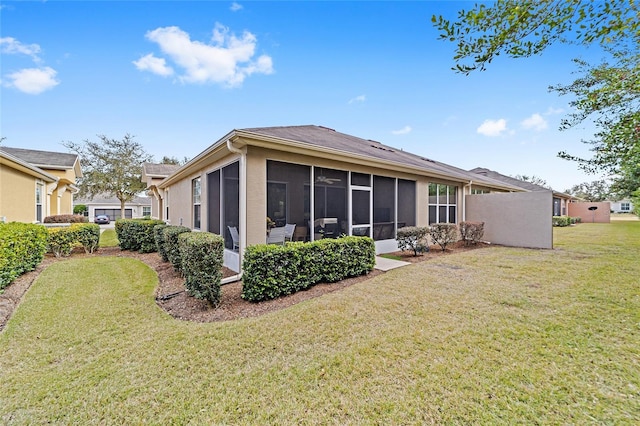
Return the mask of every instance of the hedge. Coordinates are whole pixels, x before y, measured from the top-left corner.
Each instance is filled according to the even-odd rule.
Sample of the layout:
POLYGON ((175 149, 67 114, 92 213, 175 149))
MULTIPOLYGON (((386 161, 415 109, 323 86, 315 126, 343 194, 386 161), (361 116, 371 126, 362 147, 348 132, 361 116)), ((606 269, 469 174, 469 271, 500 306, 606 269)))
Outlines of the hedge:
POLYGON ((464 221, 459 223, 459 227, 461 238, 464 241, 465 245, 476 244, 480 241, 484 234, 484 222, 478 222, 464 221))
POLYGON ((137 219, 117 219, 115 225, 115 229, 121 250, 139 251, 141 253, 148 253, 157 251, 153 228, 157 225, 165 223, 161 220, 137 219))
POLYGON ((86 223, 81 224, 72 224, 71 229, 75 231, 76 235, 76 240, 84 249, 85 253, 92 253, 99 248, 100 232, 100 227, 98 224, 86 223))
POLYGON ((571 223, 571 218, 567 216, 553 216, 552 219, 552 225, 555 227, 565 227, 570 225, 571 223))
POLYGON ((398 248, 403 251, 406 250, 412 250, 416 256, 420 253, 429 252, 429 247, 427 237, 429 231, 429 227, 423 227, 410 226, 406 227, 398 228, 396 239, 398 243, 398 248))
POLYGON ((456 224, 446 223, 435 223, 430 226, 430 236, 434 243, 438 244, 444 252, 446 250, 446 246, 452 243, 457 241, 458 237, 458 230, 456 224))
POLYGON ((178 236, 182 233, 191 232, 190 228, 182 226, 167 226, 163 229, 164 239, 164 249, 168 259, 172 264, 176 271, 181 272, 181 258, 178 241, 178 236))
POLYGON ((375 245, 372 239, 367 237, 344 237, 337 239, 324 239, 310 243, 296 242, 279 245, 256 245, 246 248, 243 260, 243 299, 254 302, 272 299, 308 288, 320 282, 335 282, 346 278, 365 274, 371 271, 375 264, 375 245))
POLYGON ((57 257, 69 256, 73 248, 81 245, 86 253, 92 253, 99 247, 100 229, 98 224, 82 223, 75 223, 68 227, 54 227, 48 228, 47 245, 47 251, 52 253, 57 257))
POLYGON ((181 260, 181 267, 185 280, 185 286, 189 294, 197 298, 209 301, 212 305, 217 306, 220 301, 220 291, 224 251, 224 239, 218 235, 206 232, 184 232, 178 235, 178 242, 181 260))
POLYGON ((43 222, 46 223, 88 223, 88 218, 83 215, 75 214, 64 214, 62 215, 58 215, 48 216, 44 218, 43 222))
POLYGON ((164 241, 165 241, 164 234, 164 229, 169 225, 163 224, 154 225, 153 230, 154 238, 156 245, 156 249, 159 254, 164 262, 168 262, 168 258, 166 253, 164 241))
POLYGON ((0 291, 7 286, 17 277, 26 272, 33 270, 43 259, 47 243, 47 231, 45 227, 41 225, 13 222, 9 223, 0 223, 0 291))

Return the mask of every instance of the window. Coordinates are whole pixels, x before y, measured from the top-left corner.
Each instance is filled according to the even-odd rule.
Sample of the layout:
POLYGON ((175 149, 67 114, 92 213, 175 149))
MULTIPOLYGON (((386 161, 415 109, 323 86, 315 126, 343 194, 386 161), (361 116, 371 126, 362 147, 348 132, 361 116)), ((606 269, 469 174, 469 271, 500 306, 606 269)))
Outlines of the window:
POLYGON ((42 222, 42 202, 43 184, 37 182, 36 187, 36 219, 38 222, 42 222))
POLYGON ((456 223, 457 203, 457 187, 449 185, 430 183, 429 186, 429 224, 438 223, 456 223))
POLYGON ((143 217, 147 217, 151 216, 151 206, 143 206, 142 209, 142 213, 143 217))
POLYGON ((621 202, 620 205, 620 210, 622 211, 629 212, 630 210, 630 203, 628 202, 621 202))
POLYGON ((200 177, 192 180, 192 189, 193 211, 193 225, 194 229, 200 229, 201 223, 201 181, 200 177))
POLYGON ((487 194, 491 192, 489 190, 485 190, 473 188, 471 189, 471 193, 472 195, 479 194, 487 194))

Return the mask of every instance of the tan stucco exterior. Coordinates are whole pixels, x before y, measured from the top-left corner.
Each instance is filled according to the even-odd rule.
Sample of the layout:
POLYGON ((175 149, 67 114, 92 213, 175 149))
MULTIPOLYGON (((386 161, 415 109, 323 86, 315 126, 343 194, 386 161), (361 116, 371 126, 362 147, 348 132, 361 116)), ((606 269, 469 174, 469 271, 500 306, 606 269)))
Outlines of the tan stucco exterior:
POLYGON ((583 223, 610 223, 610 208, 611 210, 610 202, 579 202, 569 203, 568 208, 568 215, 572 217, 580 217, 583 223), (595 210, 588 210, 595 207, 595 210))
POLYGON ((0 152, 0 219, 8 222, 13 221, 30 223, 39 221, 50 215, 73 213, 73 195, 78 189, 74 187, 76 176, 76 168, 64 170, 52 168, 37 167, 1 151, 0 152), (40 190, 40 206, 41 217, 38 217, 37 201, 37 190, 40 190))

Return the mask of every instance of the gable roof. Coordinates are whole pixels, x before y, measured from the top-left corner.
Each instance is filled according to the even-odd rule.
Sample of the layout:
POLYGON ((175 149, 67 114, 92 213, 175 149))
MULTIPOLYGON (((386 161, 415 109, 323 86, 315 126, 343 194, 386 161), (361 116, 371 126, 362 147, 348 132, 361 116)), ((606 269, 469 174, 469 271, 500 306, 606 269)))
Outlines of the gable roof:
POLYGON ((20 171, 49 183, 56 182, 58 178, 31 164, 21 159, 16 157, 1 149, 0 150, 0 164, 8 164, 12 168, 20 171))
MULTIPOLYGON (((115 197, 103 194, 101 195, 97 195, 92 198, 82 198, 74 199, 74 204, 97 205, 120 205, 120 201, 115 197)), ((135 196, 133 199, 125 203, 125 205, 143 205, 141 206, 151 205, 151 198, 147 197, 135 196)))
POLYGON ((143 163, 143 174, 148 177, 155 178, 165 178, 167 177, 180 168, 180 165, 168 164, 143 163))
POLYGON ((503 175, 495 171, 485 168, 477 167, 469 171, 474 173, 517 186, 528 191, 532 192, 551 191, 555 195, 564 198, 573 199, 577 200, 578 198, 565 193, 556 191, 551 188, 546 187, 529 182, 517 179, 509 176, 503 175))
POLYGON ((78 162, 78 155, 76 154, 34 150, 20 148, 0 147, 0 149, 31 164, 41 168, 62 169, 73 169, 77 160, 78 162))
POLYGON ((522 191, 522 188, 494 179, 477 175, 468 171, 371 140, 365 139, 342 133, 326 127, 313 125, 260 127, 233 130, 174 172, 161 183, 159 187, 165 187, 191 173, 206 162, 208 157, 223 150, 228 142, 266 147, 268 149, 277 149, 300 152, 307 154, 333 158, 360 164, 364 161, 374 162, 379 167, 460 182, 472 182, 481 185, 509 191, 522 191))

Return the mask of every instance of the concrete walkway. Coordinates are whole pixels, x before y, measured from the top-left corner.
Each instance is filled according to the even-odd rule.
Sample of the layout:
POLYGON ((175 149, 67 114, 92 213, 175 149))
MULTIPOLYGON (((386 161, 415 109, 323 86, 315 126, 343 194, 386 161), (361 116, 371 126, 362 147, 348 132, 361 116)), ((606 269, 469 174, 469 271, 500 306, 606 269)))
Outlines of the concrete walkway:
POLYGON ((374 268, 379 270, 386 271, 408 265, 412 263, 408 262, 390 259, 378 256, 375 257, 376 262, 374 268))

